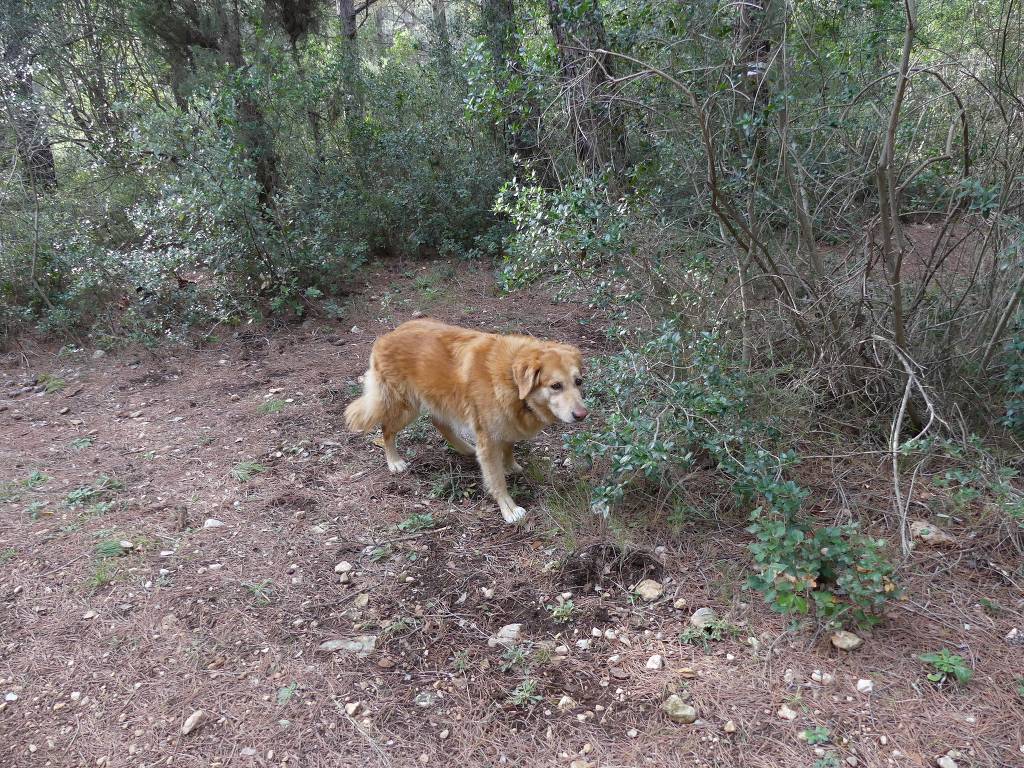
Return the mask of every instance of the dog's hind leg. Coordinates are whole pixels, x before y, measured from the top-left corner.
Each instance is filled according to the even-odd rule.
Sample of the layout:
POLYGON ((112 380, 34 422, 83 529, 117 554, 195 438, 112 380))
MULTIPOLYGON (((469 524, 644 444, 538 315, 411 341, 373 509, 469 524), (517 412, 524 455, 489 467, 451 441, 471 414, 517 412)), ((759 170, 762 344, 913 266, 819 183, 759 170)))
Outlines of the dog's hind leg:
POLYGON ((486 437, 484 433, 478 432, 477 458, 480 465, 487 490, 497 502, 503 517, 507 523, 517 523, 526 516, 526 510, 515 503, 508 491, 506 482, 504 461, 505 457, 505 444, 493 441, 486 437))
POLYGON ((467 456, 471 456, 475 455, 475 449, 464 440, 447 424, 437 419, 432 417, 431 421, 445 439, 451 448, 461 455, 467 456))
POLYGON ((388 468, 393 473, 399 473, 405 471, 408 467, 408 463, 399 455, 396 445, 396 435, 415 419, 418 414, 417 409, 402 400, 392 404, 382 420, 381 425, 385 456, 388 468))
POLYGON ((521 474, 524 468, 515 460, 513 452, 513 444, 507 443, 503 445, 503 461, 506 473, 521 474))

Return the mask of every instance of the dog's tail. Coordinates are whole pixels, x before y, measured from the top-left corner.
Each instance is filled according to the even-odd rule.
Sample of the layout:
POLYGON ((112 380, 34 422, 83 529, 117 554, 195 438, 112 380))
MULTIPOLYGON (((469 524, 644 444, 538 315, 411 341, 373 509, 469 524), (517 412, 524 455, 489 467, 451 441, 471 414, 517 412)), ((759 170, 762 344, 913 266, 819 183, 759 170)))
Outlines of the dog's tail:
POLYGON ((383 419, 392 395, 389 387, 382 381, 374 370, 371 362, 371 366, 364 376, 363 389, 363 394, 347 406, 345 413, 345 422, 350 431, 362 433, 368 432, 379 426, 383 419))

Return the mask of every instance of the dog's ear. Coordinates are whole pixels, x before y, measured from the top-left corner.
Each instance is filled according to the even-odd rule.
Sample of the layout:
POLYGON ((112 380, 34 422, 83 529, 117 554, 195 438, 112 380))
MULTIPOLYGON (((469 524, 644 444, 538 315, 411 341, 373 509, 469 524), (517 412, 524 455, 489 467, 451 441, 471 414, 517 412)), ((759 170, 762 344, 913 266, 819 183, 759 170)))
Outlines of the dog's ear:
POLYGON ((517 386, 520 400, 525 399, 536 386, 541 367, 539 356, 534 352, 521 352, 513 359, 512 374, 514 382, 517 386))

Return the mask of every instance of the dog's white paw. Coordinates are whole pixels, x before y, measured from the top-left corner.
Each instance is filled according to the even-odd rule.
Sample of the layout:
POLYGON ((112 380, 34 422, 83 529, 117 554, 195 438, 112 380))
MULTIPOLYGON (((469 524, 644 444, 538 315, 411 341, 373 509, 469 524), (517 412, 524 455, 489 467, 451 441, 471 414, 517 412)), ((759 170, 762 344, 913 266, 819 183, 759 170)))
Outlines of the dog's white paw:
POLYGON ((399 459, 395 461, 388 461, 388 468, 391 473, 402 473, 408 469, 408 462, 403 459, 399 459))
POLYGON ((522 507, 513 504, 509 506, 501 509, 502 515, 507 524, 514 524, 520 522, 525 518, 527 511, 522 507))

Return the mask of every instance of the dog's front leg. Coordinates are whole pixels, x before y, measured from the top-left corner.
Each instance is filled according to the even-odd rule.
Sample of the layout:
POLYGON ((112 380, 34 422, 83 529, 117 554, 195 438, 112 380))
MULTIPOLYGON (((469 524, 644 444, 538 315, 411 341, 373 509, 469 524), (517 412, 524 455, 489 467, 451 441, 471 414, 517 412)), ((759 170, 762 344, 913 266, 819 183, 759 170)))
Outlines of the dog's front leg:
POLYGON ((505 474, 505 460, 508 448, 503 443, 494 441, 486 436, 480 429, 478 434, 477 456, 482 472, 486 488, 498 504, 503 517, 507 523, 517 523, 526 516, 526 509, 516 505, 508 491, 505 474))

